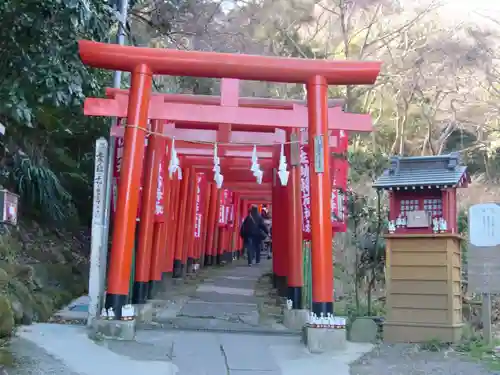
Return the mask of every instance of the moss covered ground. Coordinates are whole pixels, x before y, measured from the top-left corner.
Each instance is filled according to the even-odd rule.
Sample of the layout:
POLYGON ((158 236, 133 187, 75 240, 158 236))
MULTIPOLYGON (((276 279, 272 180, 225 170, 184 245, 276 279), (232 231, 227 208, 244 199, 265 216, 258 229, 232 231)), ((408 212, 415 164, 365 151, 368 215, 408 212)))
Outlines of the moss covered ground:
POLYGON ((0 227, 0 364, 9 364, 8 351, 2 349, 7 345, 9 337, 15 332, 15 327, 20 324, 29 324, 48 320, 55 311, 76 297, 86 293, 88 272, 89 244, 88 235, 82 231, 72 233, 64 231, 44 229, 35 223, 29 223, 23 222, 18 228, 8 227, 0 227))

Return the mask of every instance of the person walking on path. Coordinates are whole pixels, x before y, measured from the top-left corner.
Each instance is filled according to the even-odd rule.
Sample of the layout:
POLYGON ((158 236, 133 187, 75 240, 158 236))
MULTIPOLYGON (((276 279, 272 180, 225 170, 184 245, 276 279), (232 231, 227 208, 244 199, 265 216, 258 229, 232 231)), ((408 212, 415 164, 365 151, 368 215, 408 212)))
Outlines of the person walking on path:
POLYGON ((245 219, 241 227, 240 234, 244 242, 247 252, 248 265, 251 266, 255 256, 256 265, 260 263, 261 242, 268 236, 269 232, 267 227, 265 224, 263 219, 259 213, 257 206, 252 206, 247 217, 245 219))

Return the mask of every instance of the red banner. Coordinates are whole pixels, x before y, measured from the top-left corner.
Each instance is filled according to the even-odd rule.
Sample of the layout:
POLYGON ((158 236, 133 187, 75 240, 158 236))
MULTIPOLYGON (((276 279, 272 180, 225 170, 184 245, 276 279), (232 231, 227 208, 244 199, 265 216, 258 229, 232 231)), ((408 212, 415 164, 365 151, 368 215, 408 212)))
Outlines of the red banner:
POLYGON ((218 220, 219 225, 226 225, 227 223, 226 208, 227 200, 228 202, 229 191, 228 189, 224 189, 221 191, 220 198, 220 199, 219 220, 219 222, 218 220))
POLYGON ((116 208, 118 191, 118 186, 119 182, 123 156, 124 145, 124 141, 123 137, 118 137, 120 138, 115 138, 115 151, 113 167, 112 195, 112 200, 111 204, 113 213, 116 212, 116 208))
POLYGON ((332 218, 332 226, 336 232, 345 232, 347 228, 347 213, 346 209, 347 205, 347 198, 344 192, 346 190, 334 189, 332 191, 331 203, 332 211, 331 220, 332 218))
MULTIPOLYGON (((347 199, 345 192, 347 188, 349 163, 346 159, 338 156, 332 155, 330 162, 330 170, 332 182, 331 207, 332 208, 331 215, 332 227, 337 232, 344 232, 346 229, 347 209, 346 211, 347 199)), ((311 216, 310 207, 311 203, 310 192, 310 184, 308 152, 308 145, 300 145, 300 152, 301 188, 301 197, 303 213, 303 237, 306 241, 311 239, 311 216)), ((348 140, 344 131, 340 130, 333 130, 332 135, 337 137, 337 143, 335 147, 330 147, 331 154, 344 154, 347 150, 348 144, 348 140)))
POLYGON ((229 216, 228 221, 232 224, 230 225, 234 226, 235 216, 235 203, 233 202, 230 207, 229 214, 229 216))
POLYGON ((164 222, 164 215, 165 193, 165 181, 166 177, 165 170, 165 165, 166 155, 160 160, 159 169, 158 180, 155 210, 155 222, 164 222))
POLYGON ((228 191, 228 198, 226 202, 226 223, 233 227, 234 223, 234 192, 228 191))
POLYGON ((232 224, 230 222, 230 217, 231 205, 226 205, 225 208, 225 216, 226 224, 228 225, 232 224))
POLYGON ((301 195, 303 218, 303 240, 311 240, 311 222, 310 215, 311 217, 310 206, 311 201, 310 196, 310 189, 309 166, 309 162, 307 153, 307 149, 304 145, 300 145, 300 165, 301 187, 301 195))
MULTIPOLYGON (((113 167, 112 193, 111 202, 112 212, 116 213, 116 206, 118 191, 118 187, 123 160, 124 142, 124 137, 115 137, 115 151, 113 167)), ((158 183, 155 213, 155 222, 162 222, 163 220, 165 186, 164 182, 167 177, 165 172, 166 170, 167 157, 165 152, 160 162, 159 168, 158 183)), ((144 166, 143 166, 141 178, 141 183, 139 195, 139 203, 137 215, 137 221, 140 217, 143 187, 144 181, 144 166)), ((145 146, 147 148, 148 140, 146 137, 145 146)))
POLYGON ((200 238, 201 234, 201 225, 202 221, 203 203, 204 203, 202 198, 204 189, 204 177, 205 177, 204 173, 197 173, 196 198, 196 208, 195 225, 195 229, 194 234, 195 238, 200 238))
POLYGON ((331 166, 330 171, 331 169, 332 188, 337 188, 345 190, 347 189, 348 175, 349 164, 347 160, 343 158, 332 158, 331 162, 331 166))

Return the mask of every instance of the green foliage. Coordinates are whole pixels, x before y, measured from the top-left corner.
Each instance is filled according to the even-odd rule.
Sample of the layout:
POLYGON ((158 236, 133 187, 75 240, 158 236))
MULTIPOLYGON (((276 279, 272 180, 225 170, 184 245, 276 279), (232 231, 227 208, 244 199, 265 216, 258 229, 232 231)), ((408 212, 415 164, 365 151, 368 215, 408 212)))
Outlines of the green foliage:
POLYGON ((44 106, 55 107, 80 105, 86 90, 99 87, 99 77, 80 63, 77 51, 77 41, 82 38, 102 40, 106 36, 111 15, 105 1, 65 0, 41 0, 27 1, 7 0, 0 3, 0 11, 2 15, 2 24, 0 28, 0 51, 2 58, 0 65, 1 89, 0 113, 20 125, 27 126, 36 126, 38 113, 44 111, 44 106))
POLYGON ((380 301, 375 301, 369 312, 367 300, 361 300, 358 308, 352 299, 345 299, 347 300, 338 301, 334 304, 335 310, 335 315, 343 316, 347 316, 351 322, 358 317, 381 317, 385 315, 385 305, 380 301))
POLYGON ((337 316, 343 316, 347 317, 347 324, 346 328, 349 333, 352 325, 352 324, 356 318, 365 317, 384 317, 386 312, 385 310, 385 306, 382 302, 378 300, 369 302, 369 301, 364 299, 360 301, 356 301, 355 299, 350 298, 340 301, 336 301, 334 305, 334 314, 337 316))
MULTIPOLYGON (((361 251, 361 266, 366 265, 369 269, 383 261, 385 252, 385 244, 380 235, 382 231, 386 228, 386 219, 388 211, 388 207, 383 192, 379 192, 374 196, 361 195, 350 189, 347 191, 348 199, 349 217, 348 224, 349 228, 353 235, 356 247, 361 251)), ((372 181, 381 174, 388 162, 388 158, 382 154, 375 154, 365 149, 358 148, 356 151, 351 146, 348 156, 350 167, 349 184, 351 186, 362 181, 372 181)), ((362 267, 360 277, 365 277, 364 272, 368 270, 362 267)))
POLYGON ((365 180, 373 181, 382 174, 383 170, 389 165, 389 156, 383 153, 376 153, 369 147, 367 147, 358 143, 350 146, 348 150, 348 158, 350 166, 349 173, 349 181, 352 185, 365 180))
POLYGON ((38 161, 25 155, 17 153, 13 159, 13 165, 10 176, 12 185, 15 191, 19 193, 23 198, 23 202, 29 207, 32 214, 38 213, 44 217, 48 217, 58 220, 62 220, 71 214, 75 214, 70 193, 62 186, 59 178, 49 167, 43 164, 43 160, 38 161), (68 208, 73 208, 69 213, 68 208))
MULTIPOLYGON (((388 209, 383 192, 377 191, 375 196, 363 195, 350 188, 347 192, 349 216, 348 221, 348 230, 352 235, 352 240, 356 253, 355 289, 356 293, 355 297, 357 314, 361 314, 361 309, 359 291, 362 280, 368 280, 367 291, 367 311, 370 316, 372 312, 372 292, 376 282, 383 280, 385 259, 385 242, 381 234, 385 230, 388 213, 388 209)), ((350 165, 350 186, 365 183, 369 184, 379 176, 387 165, 388 159, 385 155, 370 152, 370 150, 355 143, 349 150, 348 157, 350 165)))
POLYGON ((6 135, 0 143, 0 161, 1 183, 20 195, 24 214, 40 217, 48 221, 60 221, 76 215, 78 209, 85 219, 89 214, 90 178, 92 174, 92 154, 95 138, 103 134, 106 128, 101 120, 88 119, 83 116, 82 105, 85 96, 101 94, 105 83, 110 82, 110 72, 89 69, 80 62, 76 45, 79 39, 108 40, 114 14, 106 0, 32 0, 28 1, 6 0, 0 3, 2 18, 0 28, 0 123, 6 127, 6 135), (74 200, 76 195, 84 196, 84 201, 74 200))
POLYGON ((183 77, 178 77, 177 82, 180 90, 184 92, 189 92, 196 95, 214 95, 214 80, 205 78, 183 77))
POLYGON ((54 310, 67 303, 76 296, 82 295, 85 291, 87 270, 86 261, 80 261, 79 246, 79 240, 74 233, 60 232, 56 235, 52 231, 41 229, 38 225, 28 226, 23 222, 18 230, 3 232, 0 236, 0 339, 11 334, 15 324, 29 324, 33 321, 45 321, 50 318, 54 310))
POLYGON ((449 345, 440 341, 439 339, 431 339, 426 342, 420 344, 420 349, 426 351, 434 352, 438 352, 445 348, 449 347, 449 345))
POLYGON ((500 343, 499 339, 494 339, 492 343, 488 344, 479 332, 474 330, 472 327, 466 324, 463 329, 461 340, 454 348, 457 352, 469 355, 474 360, 489 368, 494 371, 500 371, 500 358, 496 349, 500 343))
POLYGON ((468 210, 462 208, 459 212, 457 224, 459 233, 464 236, 467 236, 468 232, 468 210))

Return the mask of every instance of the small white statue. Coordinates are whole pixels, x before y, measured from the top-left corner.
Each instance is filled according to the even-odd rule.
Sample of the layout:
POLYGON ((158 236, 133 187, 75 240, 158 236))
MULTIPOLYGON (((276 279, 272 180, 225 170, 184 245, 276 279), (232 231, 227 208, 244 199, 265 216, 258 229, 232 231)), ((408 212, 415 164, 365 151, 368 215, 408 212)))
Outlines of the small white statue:
POLYGON ((445 219, 444 218, 440 218, 439 221, 439 228, 440 232, 446 232, 447 230, 447 223, 445 219))
POLYGON ((134 319, 135 311, 134 307, 132 305, 128 304, 122 307, 122 320, 126 320, 127 321, 132 320, 134 319))
POLYGON ((333 328, 334 324, 333 325, 334 321, 334 318, 332 314, 330 313, 328 313, 327 316, 327 324, 328 328, 333 328))
POLYGON ((102 308, 101 311, 101 315, 100 315, 102 319, 108 319, 108 310, 106 308, 102 308))
POLYGON ((397 216, 399 217, 396 220, 396 227, 399 228, 402 226, 402 220, 401 216, 397 216))
POLYGON ((388 225, 388 229, 389 233, 393 234, 396 230, 396 226, 394 220, 390 220, 392 221, 389 221, 388 225))
POLYGON ((433 232, 436 233, 439 231, 439 220, 436 218, 435 217, 432 221, 433 225, 433 232))
POLYGON ((406 216, 403 216, 401 219, 401 225, 402 227, 406 227, 407 223, 407 219, 406 216))
POLYGON ((321 313, 320 316, 319 320, 320 326, 321 328, 325 327, 326 322, 325 318, 324 313, 321 313))
POLYGON ((308 318, 308 324, 311 325, 313 324, 314 318, 314 313, 312 312, 310 312, 308 318))
POLYGON ((291 310, 293 306, 293 301, 291 299, 287 299, 286 304, 286 306, 287 310, 291 310))
POLYGON ((309 316, 308 323, 311 327, 318 327, 319 322, 319 318, 318 317, 315 313, 311 312, 310 312, 309 316))

